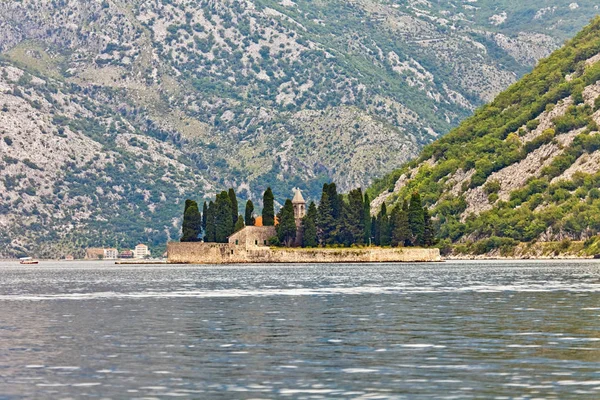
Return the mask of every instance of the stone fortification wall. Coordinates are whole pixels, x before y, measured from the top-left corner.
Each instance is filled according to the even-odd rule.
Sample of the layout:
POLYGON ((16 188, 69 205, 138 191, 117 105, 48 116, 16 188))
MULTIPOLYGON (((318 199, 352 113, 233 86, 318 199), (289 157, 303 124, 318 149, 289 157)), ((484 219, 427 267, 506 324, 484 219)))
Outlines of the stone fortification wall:
POLYGON ((272 249, 268 247, 261 247, 247 248, 230 244, 196 243, 180 243, 175 242, 167 244, 168 263, 209 264, 262 263, 349 263, 380 262, 428 262, 441 261, 441 257, 438 249, 404 248, 372 248, 350 249, 272 249))

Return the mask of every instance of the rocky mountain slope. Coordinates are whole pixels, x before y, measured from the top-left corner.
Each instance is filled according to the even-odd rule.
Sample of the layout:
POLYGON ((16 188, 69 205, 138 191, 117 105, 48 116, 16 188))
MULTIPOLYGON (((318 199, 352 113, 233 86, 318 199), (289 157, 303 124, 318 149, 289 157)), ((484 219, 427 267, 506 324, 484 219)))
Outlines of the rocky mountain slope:
POLYGON ((599 9, 595 1, 548 1, 539 7, 487 0, 446 2, 369 0, 291 1, 187 0, 127 1, 24 0, 0 2, 0 55, 2 59, 0 106, 1 147, 0 255, 14 255, 35 250, 40 255, 63 255, 88 243, 134 245, 137 240, 157 245, 176 235, 181 199, 209 197, 226 186, 235 186, 241 197, 255 197, 270 184, 281 201, 295 185, 304 188, 308 197, 316 197, 323 182, 333 179, 344 190, 370 182, 416 155, 422 146, 440 136, 519 77, 581 27, 599 9))
POLYGON ((419 158, 374 184, 370 193, 377 196, 372 205, 374 213, 384 201, 391 207, 416 190, 420 192, 437 220, 441 237, 448 242, 458 243, 457 250, 464 252, 485 253, 499 248, 508 251, 521 242, 574 240, 587 241, 588 246, 595 245, 600 228, 600 59, 600 18, 597 18, 571 41, 542 62, 528 75, 500 95, 491 103, 481 108, 449 134, 425 148, 419 158))

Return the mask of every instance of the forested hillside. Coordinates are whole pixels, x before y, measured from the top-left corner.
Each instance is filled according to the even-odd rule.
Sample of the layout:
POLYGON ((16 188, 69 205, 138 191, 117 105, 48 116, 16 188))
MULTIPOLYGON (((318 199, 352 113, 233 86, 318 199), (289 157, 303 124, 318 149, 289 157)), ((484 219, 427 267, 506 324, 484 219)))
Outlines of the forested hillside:
POLYGON ((455 251, 481 254, 499 249, 508 254, 520 242, 532 243, 536 241, 563 241, 565 249, 569 247, 569 240, 585 240, 590 252, 599 252, 597 236, 600 231, 600 137, 598 126, 600 120, 600 17, 596 19, 562 48, 540 63, 532 72, 498 96, 493 102, 479 109, 456 129, 424 149, 418 159, 380 180, 371 187, 370 193, 379 197, 372 203, 373 213, 385 202, 389 205, 398 203, 417 190, 436 218, 440 239, 457 244, 455 251))
POLYGON ((133 246, 140 241, 161 246, 166 238, 176 237, 184 197, 212 196, 231 185, 241 198, 256 198, 269 185, 284 197, 294 187, 301 187, 310 199, 317 199, 323 183, 334 180, 342 191, 367 184, 417 155, 421 147, 445 133, 532 68, 535 63, 580 29, 599 8, 595 1, 548 0, 539 5, 523 2, 479 0, 441 2, 370 0, 291 1, 187 0, 127 1, 13 0, 0 2, 0 55, 2 62, 0 101, 0 194, 0 256, 37 252, 41 256, 61 256, 88 244, 133 246), (173 206, 164 207, 166 197, 173 206))

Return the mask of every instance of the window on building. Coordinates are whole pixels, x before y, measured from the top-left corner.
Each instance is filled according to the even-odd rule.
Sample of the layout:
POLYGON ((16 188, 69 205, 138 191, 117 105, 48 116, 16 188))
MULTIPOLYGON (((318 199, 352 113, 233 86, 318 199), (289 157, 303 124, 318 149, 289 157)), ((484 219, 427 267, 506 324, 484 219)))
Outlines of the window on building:
POLYGON ((255 245, 258 245, 258 240, 255 240, 255 245))
POLYGON ((235 244, 238 245, 239 245, 239 241, 240 240, 236 239, 235 244))
POLYGON ((233 255, 234 254, 234 250, 231 250, 231 254, 233 255))
POLYGON ((267 245, 267 240, 264 240, 264 245, 267 245))

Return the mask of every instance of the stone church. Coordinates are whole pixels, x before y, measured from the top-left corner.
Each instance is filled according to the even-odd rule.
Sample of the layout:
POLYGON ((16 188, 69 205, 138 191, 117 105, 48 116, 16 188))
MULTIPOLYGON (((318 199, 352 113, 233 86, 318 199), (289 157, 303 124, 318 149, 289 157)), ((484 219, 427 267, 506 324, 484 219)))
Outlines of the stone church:
MULTIPOLYGON (((229 237, 229 245, 241 246, 247 249, 259 247, 268 247, 268 240, 277 235, 276 230, 274 226, 247 226, 229 237)), ((297 231, 295 245, 300 246, 302 242, 302 231, 301 229, 302 219, 306 214, 306 202, 303 197, 300 189, 296 188, 292 202, 294 209, 294 214, 297 231)))

